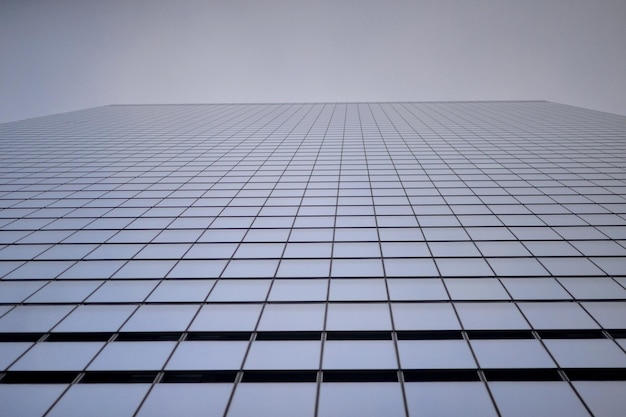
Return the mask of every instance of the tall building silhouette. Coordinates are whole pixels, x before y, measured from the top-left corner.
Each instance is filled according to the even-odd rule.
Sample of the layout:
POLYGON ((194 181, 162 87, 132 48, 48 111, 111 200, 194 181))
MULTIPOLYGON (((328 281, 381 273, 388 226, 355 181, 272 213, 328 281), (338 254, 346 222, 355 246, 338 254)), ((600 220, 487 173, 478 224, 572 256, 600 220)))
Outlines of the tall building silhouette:
POLYGON ((107 106, 0 125, 0 416, 92 417, 211 416, 241 417, 426 416, 571 416, 622 417, 626 400, 626 117, 540 101, 512 102, 351 103, 107 106))

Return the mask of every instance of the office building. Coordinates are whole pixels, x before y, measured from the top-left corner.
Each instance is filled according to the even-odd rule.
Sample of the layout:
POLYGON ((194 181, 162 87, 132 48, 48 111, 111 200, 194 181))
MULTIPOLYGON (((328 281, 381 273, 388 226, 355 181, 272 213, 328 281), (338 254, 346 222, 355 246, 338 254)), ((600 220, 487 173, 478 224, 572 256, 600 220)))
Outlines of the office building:
POLYGON ((257 417, 578 416, 621 417, 626 402, 626 117, 540 101, 514 102, 245 104, 213 105, 127 105, 102 107, 0 125, 0 416, 180 416, 257 417))

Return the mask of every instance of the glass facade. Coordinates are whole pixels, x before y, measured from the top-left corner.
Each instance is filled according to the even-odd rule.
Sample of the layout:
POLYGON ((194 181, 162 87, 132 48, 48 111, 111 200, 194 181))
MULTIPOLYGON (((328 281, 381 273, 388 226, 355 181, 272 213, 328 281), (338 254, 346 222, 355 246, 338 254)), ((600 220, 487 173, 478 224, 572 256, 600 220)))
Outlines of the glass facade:
POLYGON ((109 106, 0 125, 0 416, 311 416, 513 416, 550 415, 622 417, 626 399, 626 118, 542 101, 521 102, 172 105, 109 106))

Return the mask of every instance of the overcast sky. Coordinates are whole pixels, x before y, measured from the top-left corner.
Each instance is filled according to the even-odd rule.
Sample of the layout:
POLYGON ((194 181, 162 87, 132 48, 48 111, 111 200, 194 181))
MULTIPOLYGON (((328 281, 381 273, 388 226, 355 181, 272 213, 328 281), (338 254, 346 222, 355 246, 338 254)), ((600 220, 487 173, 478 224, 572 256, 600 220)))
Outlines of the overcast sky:
POLYGON ((138 103, 202 103, 235 102, 492 100, 542 99, 626 115, 626 1, 620 0, 175 0, 0 0, 0 122, 4 122, 107 104, 138 103))

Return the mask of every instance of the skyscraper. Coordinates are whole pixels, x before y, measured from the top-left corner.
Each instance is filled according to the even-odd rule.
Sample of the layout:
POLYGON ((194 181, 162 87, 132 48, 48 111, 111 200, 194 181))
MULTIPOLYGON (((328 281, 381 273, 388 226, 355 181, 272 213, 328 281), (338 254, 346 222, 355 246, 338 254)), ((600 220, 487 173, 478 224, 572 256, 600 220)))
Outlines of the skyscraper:
POLYGON ((626 117, 544 102, 520 102, 173 105, 109 106, 0 125, 0 416, 290 416, 481 416, 623 416, 626 396, 626 117))

